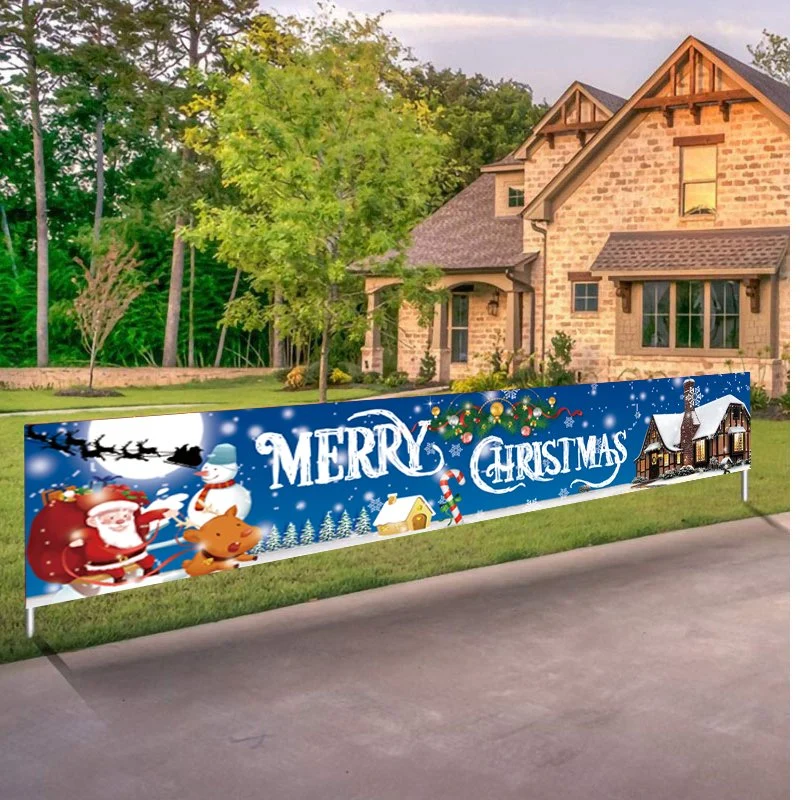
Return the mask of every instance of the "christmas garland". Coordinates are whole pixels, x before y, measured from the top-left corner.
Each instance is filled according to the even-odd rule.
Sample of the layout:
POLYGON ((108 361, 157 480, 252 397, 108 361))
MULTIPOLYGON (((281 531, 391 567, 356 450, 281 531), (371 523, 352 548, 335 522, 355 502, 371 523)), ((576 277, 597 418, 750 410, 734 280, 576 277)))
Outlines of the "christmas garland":
POLYGON ((565 413, 570 417, 582 416, 582 411, 578 410, 571 411, 566 407, 556 408, 556 398, 552 396, 545 402, 525 396, 519 401, 513 402, 509 399, 491 399, 478 406, 466 401, 459 407, 449 406, 446 410, 434 405, 431 410, 430 430, 440 434, 446 440, 457 438, 464 444, 470 444, 476 437, 480 439, 493 432, 505 431, 509 433, 529 437, 537 431, 545 429, 551 422, 565 413))

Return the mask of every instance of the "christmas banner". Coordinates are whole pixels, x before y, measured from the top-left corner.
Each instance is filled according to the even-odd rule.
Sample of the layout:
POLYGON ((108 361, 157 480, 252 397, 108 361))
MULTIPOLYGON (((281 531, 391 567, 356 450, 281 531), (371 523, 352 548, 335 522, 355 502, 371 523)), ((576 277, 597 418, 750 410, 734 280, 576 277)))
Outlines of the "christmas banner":
POLYGON ((177 579, 198 577, 286 558, 443 528, 456 537, 465 523, 748 469, 750 462, 749 373, 727 374, 388 399, 32 425, 25 428, 26 598, 28 608, 177 579))

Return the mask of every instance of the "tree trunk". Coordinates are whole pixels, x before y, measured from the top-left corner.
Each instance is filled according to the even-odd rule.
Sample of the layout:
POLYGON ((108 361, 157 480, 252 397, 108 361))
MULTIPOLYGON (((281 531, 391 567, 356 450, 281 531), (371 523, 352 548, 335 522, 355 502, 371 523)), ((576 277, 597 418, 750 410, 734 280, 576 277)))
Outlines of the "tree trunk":
POLYGON ((101 227, 104 208, 105 175, 104 164, 104 115, 101 110, 96 122, 95 144, 96 197, 93 230, 93 243, 94 247, 90 266, 93 273, 97 256, 96 249, 100 239, 101 227))
MULTIPOLYGON (((224 349, 227 330, 227 325, 223 324, 221 328, 217 351, 214 363, 214 367, 216 368, 220 367, 224 349)), ((235 298, 241 273, 241 269, 237 269, 235 275, 233 284, 228 301, 229 305, 235 298)))
POLYGON ((4 205, 0 202, 0 224, 2 228, 5 243, 11 265, 12 270, 15 280, 18 276, 18 272, 15 260, 13 244, 4 205))
POLYGON ((327 402, 328 384, 328 366, 329 352, 328 354, 330 327, 331 323, 330 316, 330 312, 326 309, 323 313, 323 326, 320 359, 319 388, 319 401, 323 403, 327 402))
POLYGON ((93 334, 93 338, 90 353, 90 358, 88 382, 88 388, 91 392, 93 388, 93 380, 96 361, 98 333, 96 329, 93 334))
POLYGON ((195 366, 194 351, 194 298, 195 276, 195 249, 194 245, 190 245, 190 265, 189 288, 188 328, 188 343, 187 364, 190 368, 195 366))
POLYGON ((274 288, 273 305, 276 310, 275 317, 272 326, 271 350, 270 359, 270 366, 276 368, 281 368, 285 367, 285 352, 284 341, 280 335, 277 310, 282 303, 282 291, 278 288, 274 288))
POLYGON ((28 86, 32 133, 36 211, 37 243, 37 322, 36 326, 37 344, 37 366, 44 367, 49 364, 49 336, 48 327, 49 305, 49 248, 48 219, 46 201, 46 183, 38 77, 34 54, 28 54, 28 86))
POLYGON ((162 367, 175 367, 177 363, 177 356, 178 334, 180 318, 184 268, 184 242, 179 232, 184 224, 184 217, 180 213, 176 219, 173 247, 166 323, 162 367))

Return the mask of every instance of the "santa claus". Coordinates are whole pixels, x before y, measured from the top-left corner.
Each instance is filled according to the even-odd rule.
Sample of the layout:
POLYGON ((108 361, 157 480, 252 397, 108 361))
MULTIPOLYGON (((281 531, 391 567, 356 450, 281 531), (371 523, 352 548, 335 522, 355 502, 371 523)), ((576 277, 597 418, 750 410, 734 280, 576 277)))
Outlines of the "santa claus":
POLYGON ((28 559, 32 569, 42 580, 66 584, 78 579, 88 582, 111 579, 116 583, 124 581, 128 571, 140 569, 146 577, 158 567, 155 557, 147 551, 147 546, 157 535, 159 524, 177 516, 178 510, 166 507, 145 509, 148 503, 146 495, 122 485, 110 485, 98 490, 72 493, 51 500, 33 520, 28 545, 28 559))

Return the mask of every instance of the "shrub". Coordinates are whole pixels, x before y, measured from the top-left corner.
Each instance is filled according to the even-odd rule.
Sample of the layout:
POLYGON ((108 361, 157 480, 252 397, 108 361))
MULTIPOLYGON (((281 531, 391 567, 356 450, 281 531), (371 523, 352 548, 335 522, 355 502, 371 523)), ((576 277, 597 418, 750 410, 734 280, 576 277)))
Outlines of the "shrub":
POLYGON ((337 364, 337 369, 351 377, 351 381, 357 383, 363 382, 363 371, 358 363, 350 361, 344 361, 337 364))
POLYGON ((533 357, 531 357, 528 363, 522 366, 511 376, 510 383, 513 387, 520 388, 529 388, 538 387, 543 385, 543 377, 541 372, 537 370, 533 362, 533 357))
POLYGON ((708 468, 711 469, 718 469, 720 468, 719 459, 716 457, 712 457, 709 459, 708 468))
POLYGON ((334 368, 330 374, 329 379, 329 383, 332 385, 342 385, 352 383, 352 377, 342 370, 338 368, 334 368))
POLYGON ((381 377, 379 373, 374 371, 369 371, 362 374, 362 382, 367 385, 371 385, 380 382, 381 377))
POLYGON ((293 368, 289 367, 276 369, 273 373, 273 375, 280 383, 284 384, 289 374, 293 368))
POLYGON ((646 477, 642 476, 637 476, 633 479, 632 484, 635 484, 633 485, 639 484, 646 483, 648 479, 646 477))
POLYGON ((672 469, 673 470, 668 470, 660 476, 664 479, 671 479, 675 477, 680 473, 676 470, 672 469))
POLYGON ((284 382, 285 388, 293 390, 297 390, 302 388, 306 385, 307 377, 307 372, 305 367, 301 366, 296 366, 289 371, 284 382))
POLYGON ((466 393, 497 390, 505 388, 509 386, 509 379, 505 372, 480 372, 465 378, 453 381, 451 387, 453 391, 461 393, 466 393))
POLYGON ((753 383, 751 386, 751 392, 750 401, 752 410, 756 411, 765 409, 769 404, 770 398, 764 386, 759 383, 753 383))
POLYGON ((423 385, 429 383, 434 379, 436 372, 436 359, 430 352, 430 350, 426 350, 420 362, 419 373, 416 382, 419 385, 423 385))
POLYGON ((695 473, 695 468, 690 465, 686 465, 677 470, 677 476, 684 476, 691 475, 695 473))
POLYGON ((575 383, 575 371, 568 368, 572 360, 571 352, 575 342, 568 334, 558 330, 551 340, 552 350, 547 353, 547 364, 545 372, 545 385, 567 385, 575 383))
POLYGON ((319 360, 314 362, 310 363, 306 369, 306 386, 315 386, 319 384, 320 370, 319 360))
POLYGON ((383 380, 383 382, 387 387, 394 388, 405 385, 409 382, 408 374, 403 371, 396 371, 386 376, 383 380))

